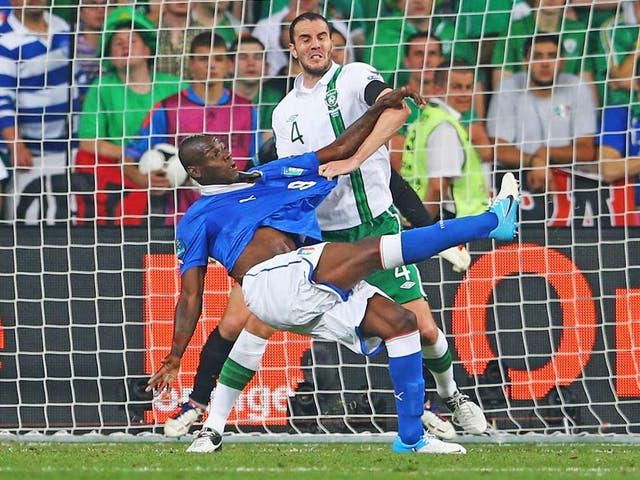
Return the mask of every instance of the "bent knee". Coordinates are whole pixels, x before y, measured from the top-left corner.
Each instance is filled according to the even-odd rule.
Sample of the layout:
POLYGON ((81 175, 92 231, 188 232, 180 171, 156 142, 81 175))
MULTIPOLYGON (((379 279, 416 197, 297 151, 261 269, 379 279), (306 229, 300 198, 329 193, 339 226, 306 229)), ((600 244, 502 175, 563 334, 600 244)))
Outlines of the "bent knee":
POLYGON ((415 314, 409 310, 403 308, 400 309, 395 322, 394 322, 397 329, 397 334, 402 334, 411 332, 417 330, 417 319, 415 314))
POLYGON ((435 344, 439 336, 439 328, 433 323, 424 323, 419 326, 420 333, 422 345, 431 345, 435 344))

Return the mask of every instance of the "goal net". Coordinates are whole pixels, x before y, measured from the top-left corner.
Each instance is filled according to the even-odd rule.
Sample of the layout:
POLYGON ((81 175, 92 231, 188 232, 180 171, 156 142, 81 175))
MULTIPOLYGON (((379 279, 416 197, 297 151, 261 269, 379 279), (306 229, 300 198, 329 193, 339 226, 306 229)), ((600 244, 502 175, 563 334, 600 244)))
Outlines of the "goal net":
MULTIPOLYGON (((481 406, 492 428, 504 433, 635 434, 640 432, 640 217, 637 207, 636 74, 633 59, 640 12, 624 1, 616 5, 581 2, 550 8, 541 1, 434 1, 429 16, 419 10, 426 2, 348 1, 320 2, 320 12, 331 18, 343 36, 347 60, 372 63, 391 85, 414 84, 432 99, 471 95, 471 106, 460 118, 492 187, 508 169, 520 174, 523 189, 520 235, 514 243, 500 244, 487 240, 469 244, 472 266, 461 274, 437 256, 419 265, 424 288, 438 324, 448 337, 458 387, 481 406), (546 193, 530 188, 537 155, 550 165, 546 193), (456 69, 473 71, 471 90, 451 80, 456 69), (450 70, 444 90, 437 90, 438 76, 421 71, 450 70), (410 55, 422 55, 417 68, 410 55), (428 55, 439 57, 433 68, 428 55)), ((199 73, 189 60, 190 31, 170 23, 159 3, 139 3, 128 22, 155 54, 144 60, 152 75, 147 83, 136 81, 132 37, 125 40, 125 53, 101 50, 107 34, 112 50, 123 24, 104 30, 115 7, 98 0, 82 1, 78 7, 57 2, 45 9, 53 41, 47 45, 16 27, 20 21, 0 0, 0 142, 3 214, 0 221, 0 434, 161 432, 165 419, 176 413, 191 391, 202 345, 222 316, 232 284, 224 269, 212 261, 207 270, 203 313, 172 389, 154 398, 144 387, 170 349, 180 278, 174 243, 175 224, 193 198, 193 188, 181 184, 160 195, 139 185, 123 165, 154 149, 165 155, 161 168, 168 169, 175 152, 156 144, 176 144, 184 135, 208 130, 205 116, 194 130, 180 130, 179 103, 165 102, 164 135, 155 130, 158 120, 146 115, 161 101, 182 95, 193 102, 194 89, 178 94, 199 73), (108 17, 93 27, 90 9, 103 11, 108 17), (179 68, 177 80, 166 72, 179 68)), ((271 339, 261 368, 235 405, 227 430, 236 433, 384 433, 396 430, 395 407, 385 351, 369 359, 338 345, 280 332, 271 339)), ((286 73, 286 49, 261 36, 267 52, 259 51, 257 75, 246 50, 233 54, 218 103, 233 107, 224 137, 248 167, 258 161, 258 150, 271 131, 270 113, 292 84, 286 73), (229 92, 256 92, 248 101, 231 96, 229 92)), ((277 42, 291 19, 280 13, 290 2, 278 0, 267 2, 231 1, 225 12, 197 10, 195 1, 185 5, 204 27, 218 13, 219 32, 230 49, 237 35, 277 30, 277 42)), ((428 409, 449 416, 426 370, 428 409)), ((406 131, 392 142, 391 164, 400 169, 406 131)))

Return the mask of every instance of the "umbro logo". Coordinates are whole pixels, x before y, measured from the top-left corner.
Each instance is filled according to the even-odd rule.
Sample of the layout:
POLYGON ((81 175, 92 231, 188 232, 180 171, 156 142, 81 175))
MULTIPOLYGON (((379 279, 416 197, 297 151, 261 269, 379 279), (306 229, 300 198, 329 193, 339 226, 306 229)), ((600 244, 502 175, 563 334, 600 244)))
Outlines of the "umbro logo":
POLYGON ((244 203, 249 201, 256 200, 257 199, 255 195, 251 195, 251 196, 239 200, 239 203, 244 203))
POLYGON ((288 123, 294 122, 297 119, 298 115, 299 114, 294 114, 290 116, 289 116, 287 120, 285 121, 288 123))
POLYGON ((415 282, 409 281, 407 281, 400 285, 401 290, 402 289, 410 289, 414 287, 415 286, 415 282))

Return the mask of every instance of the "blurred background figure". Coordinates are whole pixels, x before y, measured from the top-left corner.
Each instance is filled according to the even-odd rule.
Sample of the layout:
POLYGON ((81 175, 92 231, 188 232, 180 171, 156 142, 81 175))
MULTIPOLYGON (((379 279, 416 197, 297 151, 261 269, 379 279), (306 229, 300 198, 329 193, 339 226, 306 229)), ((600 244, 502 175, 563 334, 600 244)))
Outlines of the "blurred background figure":
POLYGON ((241 20, 234 15, 230 9, 231 4, 237 3, 225 0, 208 1, 193 0, 191 2, 192 7, 193 27, 211 30, 213 34, 220 36, 224 39, 228 48, 234 43, 238 35, 246 32, 241 24, 241 20))
POLYGON ((170 185, 166 178, 158 172, 145 178, 145 186, 139 185, 123 174, 122 163, 124 158, 123 147, 138 131, 148 113, 156 103, 181 90, 181 78, 160 72, 154 73, 154 55, 156 44, 156 30, 152 22, 145 16, 131 7, 119 7, 108 15, 105 32, 101 46, 108 72, 90 87, 84 101, 79 125, 80 150, 76 158, 76 173, 95 174, 96 198, 86 206, 79 202, 79 216, 89 218, 96 214, 99 223, 134 225, 144 224, 147 205, 147 187, 166 188, 170 185))
MULTIPOLYGON (((69 220, 67 169, 70 163, 72 130, 71 114, 77 106, 78 90, 72 87, 72 38, 68 24, 59 17, 49 14, 44 0, 12 0, 12 11, 6 19, 8 27, 0 36, 0 130, 3 141, 0 146, 12 166, 12 177, 9 183, 6 210, 8 219, 33 224, 43 222, 50 224, 69 220)), ((79 71, 76 84, 83 82, 79 71)))
POLYGON ((90 85, 98 78, 102 71, 102 61, 100 49, 99 50, 101 37, 104 33, 107 8, 107 0, 81 0, 78 11, 78 22, 76 28, 76 38, 74 62, 77 69, 79 69, 84 73, 86 85, 90 85))
MULTIPOLYGON (((199 33, 205 30, 194 18, 189 8, 195 3, 182 1, 169 0, 162 3, 159 17, 157 41, 156 71, 177 76, 189 73, 189 69, 184 65, 192 40, 199 33)), ((183 77, 187 81, 190 77, 183 77)))
MULTIPOLYGON (((243 170, 252 165, 249 160, 257 153, 259 142, 256 136, 257 112, 250 100, 236 95, 223 84, 233 70, 233 64, 229 56, 224 39, 207 31, 196 36, 191 44, 188 65, 192 79, 188 88, 159 102, 147 116, 140 129, 127 145, 124 172, 139 188, 148 188, 147 175, 139 170, 137 165, 144 153, 159 143, 168 143, 177 147, 188 136, 202 132, 214 135, 226 144, 233 155, 239 169, 243 170)), ((149 205, 149 214, 156 218, 160 216, 158 224, 174 225, 198 195, 193 189, 176 189, 169 185, 166 189, 158 188, 149 205)))

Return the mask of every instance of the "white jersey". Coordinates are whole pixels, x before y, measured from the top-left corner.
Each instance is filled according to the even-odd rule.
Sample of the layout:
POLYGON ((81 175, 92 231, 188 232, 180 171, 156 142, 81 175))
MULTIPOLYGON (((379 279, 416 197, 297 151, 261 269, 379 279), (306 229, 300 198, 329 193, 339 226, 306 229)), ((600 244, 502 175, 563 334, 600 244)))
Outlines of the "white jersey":
MULTIPOLYGON (((312 89, 304 88, 302 74, 296 78, 293 88, 277 106, 273 112, 272 126, 276 139, 276 148, 280 158, 317 150, 329 144, 336 138, 329 113, 331 107, 338 106, 345 128, 355 122, 369 108, 364 98, 365 87, 373 80, 384 81, 379 73, 371 66, 363 63, 350 63, 343 67, 336 81, 336 94, 327 95, 327 87, 339 67, 335 62, 330 69, 312 89)), ((383 146, 363 163, 359 171, 352 175, 339 177, 337 186, 316 210, 322 230, 329 231, 345 229, 362 224, 368 217, 375 218, 388 209, 393 202, 389 188, 390 176, 390 166, 387 149, 383 146)))

